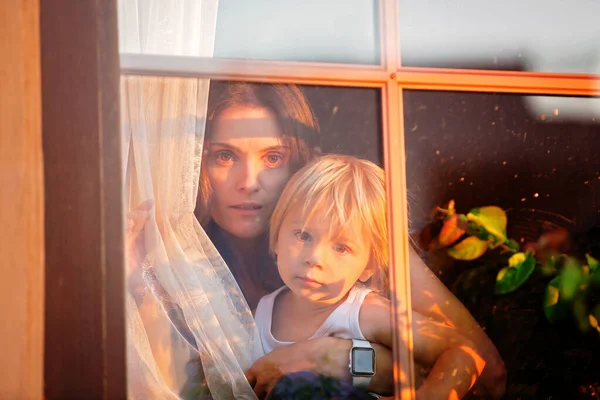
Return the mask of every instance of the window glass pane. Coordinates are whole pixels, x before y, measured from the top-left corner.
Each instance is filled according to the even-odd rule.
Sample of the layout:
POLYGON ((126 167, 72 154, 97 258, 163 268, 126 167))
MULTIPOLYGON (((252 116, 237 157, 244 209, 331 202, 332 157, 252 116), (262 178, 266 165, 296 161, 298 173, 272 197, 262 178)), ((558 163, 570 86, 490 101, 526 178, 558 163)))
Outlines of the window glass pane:
MULTIPOLYGON (((229 398, 226 393, 253 393, 243 375, 258 357, 294 342, 306 342, 285 361, 302 368, 309 350, 328 362, 334 376, 346 375, 351 352, 349 338, 363 337, 381 343, 378 359, 389 363, 376 369, 384 376, 378 390, 387 395, 393 388, 389 303, 382 298, 389 295, 386 277, 387 249, 385 178, 382 167, 381 89, 250 83, 184 78, 123 76, 121 89, 128 220, 128 281, 129 389, 152 399, 166 387, 184 398, 207 398, 208 391, 216 398, 229 398), (379 317, 365 321, 360 316, 365 307, 375 307, 379 317), (380 292, 379 303, 365 300, 371 289, 380 292), (317 159, 318 153, 335 153, 328 159, 317 159), (368 164, 339 154, 370 160, 368 164), (165 385, 151 384, 158 375, 165 385), (332 347, 329 335, 340 338, 332 347), (254 335, 255 320, 261 336, 254 335)), ((325 398, 356 397, 346 394, 354 389, 347 383, 321 379, 307 371, 287 377, 273 389, 283 397, 294 397, 308 387, 326 390, 325 398)), ((374 371, 373 351, 357 346, 352 370, 364 376, 374 371)), ((269 361, 252 373, 271 374, 273 366, 269 361)))
POLYGON ((524 1, 512 0, 495 2, 472 0, 445 1, 441 0, 427 1, 405 0, 400 3, 400 31, 402 60, 403 66, 419 66, 548 72, 581 73, 600 73, 599 53, 600 26, 595 17, 600 14, 600 3, 592 0, 579 0, 567 3, 560 0, 539 1, 529 0, 524 1))
MULTIPOLYGON (((599 258, 600 206, 600 166, 596 149, 600 148, 600 110, 597 99, 501 94, 419 91, 404 90, 403 95, 408 187, 413 243, 430 268, 469 310, 495 345, 508 370, 507 398, 588 397, 599 386, 598 375, 592 368, 600 339, 595 321, 600 317, 598 298, 599 282, 589 283, 585 254, 599 258), (524 265, 498 273, 509 264, 508 253, 502 253, 503 245, 472 261, 456 260, 457 254, 440 247, 444 242, 440 228, 445 225, 446 242, 452 244, 450 232, 458 233, 442 220, 432 224, 430 212, 437 206, 447 209, 445 204, 453 198, 458 213, 467 214, 471 209, 486 206, 497 206, 505 210, 508 218, 507 233, 523 250, 528 243, 536 243, 542 234, 565 229, 569 238, 560 244, 560 235, 546 237, 537 246, 537 266, 530 277, 519 288, 506 277, 524 265), (576 257, 579 261, 569 264, 558 256, 550 257, 551 251, 576 257), (558 298, 555 308, 543 309, 546 290, 550 295, 550 306, 558 298), (556 290, 547 286, 553 280, 560 283, 556 290), (515 290, 505 294, 494 293, 508 288, 515 290), (550 324, 546 313, 557 321, 550 324)), ((413 286, 413 311, 432 310, 443 320, 457 310, 429 288, 413 286)), ((482 226, 489 233, 502 222, 487 210, 474 215, 486 215, 492 222, 470 219, 475 225, 452 246, 474 233, 474 226, 482 226)), ((464 245, 475 252, 478 247, 464 245)), ((489 398, 480 391, 481 398, 489 398)))
POLYGON ((208 57, 288 61, 367 64, 380 65, 379 14, 377 0, 346 0, 343 5, 335 0, 320 1, 316 0, 301 1, 293 0, 193 0, 171 3, 154 0, 118 0, 120 50, 122 53, 208 57))
POLYGON ((215 57, 339 63, 380 64, 378 2, 374 0, 349 0, 342 2, 335 0, 302 0, 220 0, 218 9, 215 57))

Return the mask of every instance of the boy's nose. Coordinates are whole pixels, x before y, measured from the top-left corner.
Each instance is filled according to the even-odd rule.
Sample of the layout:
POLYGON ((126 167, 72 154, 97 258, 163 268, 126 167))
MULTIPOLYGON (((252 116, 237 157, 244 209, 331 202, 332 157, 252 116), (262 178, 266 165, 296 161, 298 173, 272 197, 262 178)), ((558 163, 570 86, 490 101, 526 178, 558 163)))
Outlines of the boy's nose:
POLYGON ((323 269, 324 263, 322 251, 318 248, 316 248, 312 250, 314 251, 309 252, 306 257, 305 260, 305 264, 309 267, 315 267, 321 269, 323 269))

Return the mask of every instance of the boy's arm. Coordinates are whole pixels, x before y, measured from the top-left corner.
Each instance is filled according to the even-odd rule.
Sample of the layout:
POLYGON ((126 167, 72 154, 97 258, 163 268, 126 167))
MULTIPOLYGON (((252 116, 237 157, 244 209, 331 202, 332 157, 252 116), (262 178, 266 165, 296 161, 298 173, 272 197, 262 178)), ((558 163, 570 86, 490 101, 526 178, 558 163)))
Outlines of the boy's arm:
MULTIPOLYGON (((474 344, 454 328, 431 320, 413 311, 412 316, 414 353, 415 361, 427 365, 433 365, 432 371, 417 392, 417 399, 461 399, 473 385, 483 369, 485 362, 474 349, 474 344)), ((390 314, 390 301, 372 293, 366 298, 360 311, 359 320, 362 332, 369 341, 378 342, 388 347, 392 346, 392 328, 390 314)))

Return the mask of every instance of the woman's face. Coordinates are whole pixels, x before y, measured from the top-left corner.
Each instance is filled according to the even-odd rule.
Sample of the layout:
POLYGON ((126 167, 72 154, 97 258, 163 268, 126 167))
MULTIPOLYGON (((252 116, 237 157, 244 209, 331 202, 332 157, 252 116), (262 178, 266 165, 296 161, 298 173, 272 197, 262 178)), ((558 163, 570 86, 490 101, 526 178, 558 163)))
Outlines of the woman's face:
POLYGON ((269 220, 282 191, 291 176, 290 161, 290 149, 283 140, 280 128, 274 115, 267 108, 247 106, 232 106, 219 114, 213 126, 207 149, 206 165, 209 180, 213 190, 211 202, 211 216, 221 228, 239 238, 254 238, 266 231, 269 220))

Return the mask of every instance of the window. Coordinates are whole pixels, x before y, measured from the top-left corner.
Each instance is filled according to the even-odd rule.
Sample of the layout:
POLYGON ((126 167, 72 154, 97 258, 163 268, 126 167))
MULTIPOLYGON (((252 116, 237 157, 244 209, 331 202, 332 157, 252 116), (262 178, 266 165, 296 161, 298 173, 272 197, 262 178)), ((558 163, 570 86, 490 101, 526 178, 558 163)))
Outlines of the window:
MULTIPOLYGON (((593 21, 585 21, 594 6, 585 1, 571 9, 582 13, 577 33, 570 36, 571 28, 556 29, 555 21, 580 20, 575 11, 565 14, 557 4, 544 6, 553 18, 532 19, 536 11, 516 3, 480 13, 464 0, 457 11, 450 12, 446 6, 384 0, 377 2, 357 2, 336 10, 332 2, 246 2, 234 9, 228 1, 221 1, 215 20, 214 57, 140 50, 133 45, 122 45, 121 70, 124 75, 172 76, 302 85, 320 121, 324 149, 382 161, 386 171, 390 231, 391 279, 393 311, 396 397, 413 398, 416 374, 412 352, 410 271, 409 267, 409 225, 413 231, 424 226, 432 209, 453 198, 462 210, 491 204, 513 209, 508 221, 532 221, 525 209, 543 210, 543 218, 559 226, 577 221, 583 233, 598 227, 600 214, 597 198, 600 187, 600 171, 594 153, 600 137, 597 119, 597 76, 580 73, 596 73, 598 32, 593 21), (513 14, 517 15, 510 30, 501 23, 513 14), (496 33, 491 39, 477 33, 481 27, 496 33), (371 132, 360 140, 348 139, 361 132, 371 132), (573 53, 559 52, 556 41, 563 47, 573 49, 573 53), (549 39, 540 32, 555 32, 558 38, 549 39), (536 32, 538 41, 524 40, 536 32), (527 58, 530 54, 543 54, 549 57, 527 58), (433 24, 439 16, 445 24, 433 24), (370 135, 381 132, 381 140, 370 135), (274 25, 261 22, 275 19, 274 25)), ((533 305, 518 315, 509 312, 516 302, 470 287, 479 285, 475 279, 484 279, 485 288, 493 287, 497 269, 479 277, 468 273, 469 264, 440 264, 424 255, 430 267, 472 312, 498 346, 509 370, 508 396, 556 395, 561 389, 557 368, 567 359, 543 357, 551 349, 538 338, 552 328, 539 318, 541 309, 533 304, 542 298, 518 293, 533 305), (528 339, 507 338, 508 329, 527 332, 528 339), (524 362, 514 352, 515 346, 530 357, 524 362), (535 362, 550 362, 543 370, 530 365, 535 362), (537 324, 527 317, 527 312, 535 313, 537 324), (532 375, 513 372, 527 369, 532 375), (537 342, 535 350, 524 350, 537 342)), ((570 387, 569 396, 590 385, 598 385, 597 378, 579 374, 578 387, 570 387)), ((589 363, 592 339, 583 346, 582 363, 589 363)))

